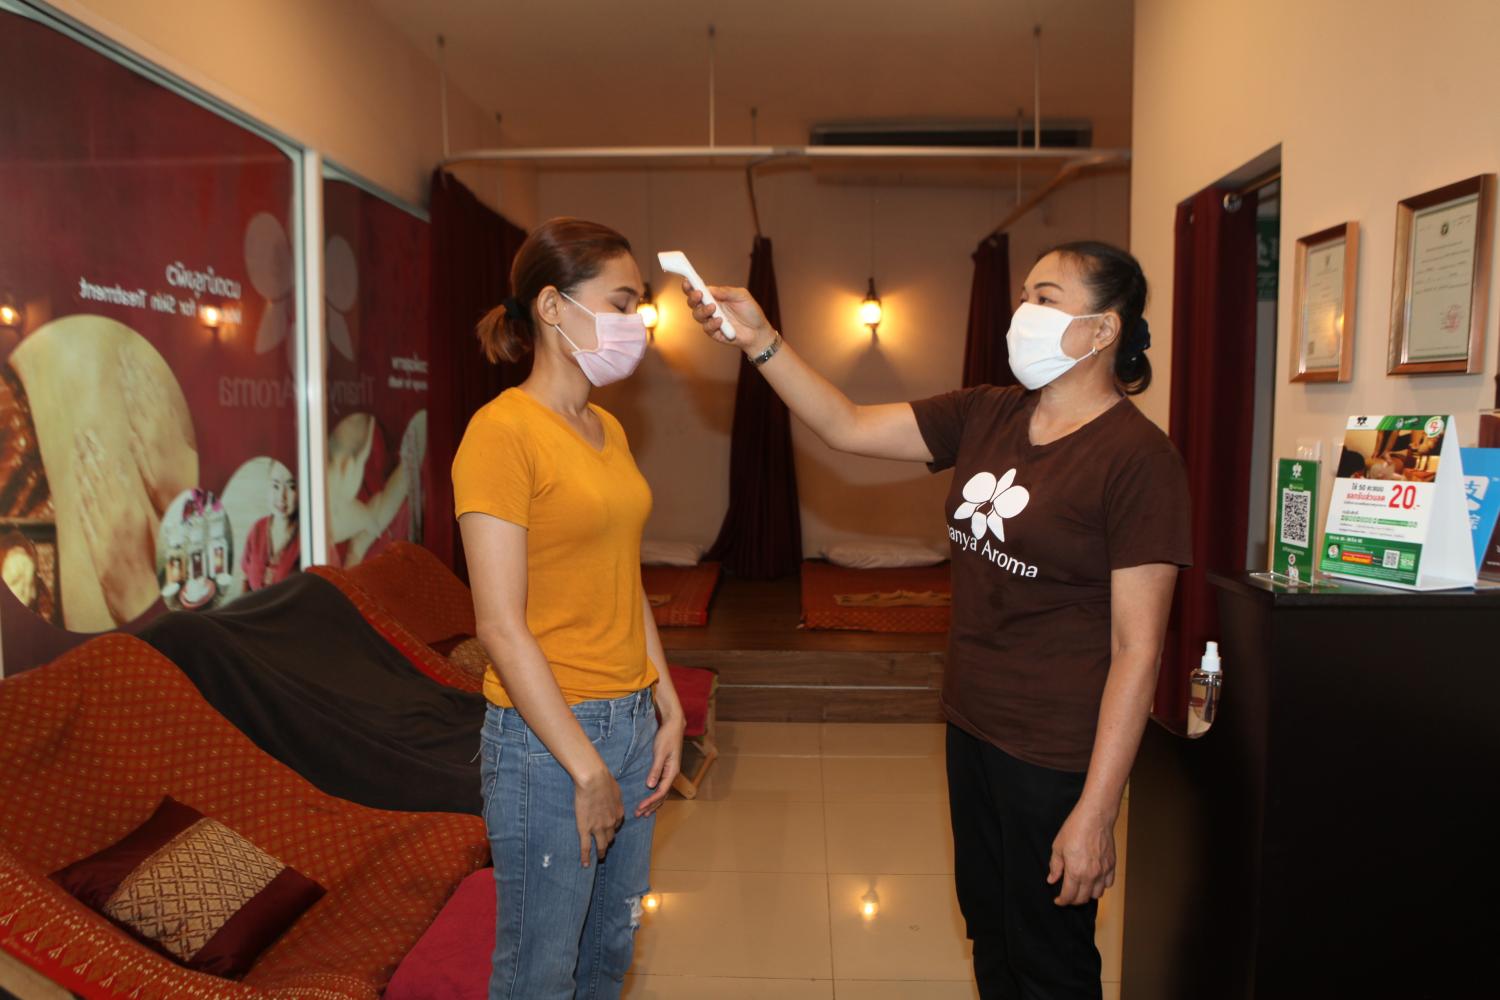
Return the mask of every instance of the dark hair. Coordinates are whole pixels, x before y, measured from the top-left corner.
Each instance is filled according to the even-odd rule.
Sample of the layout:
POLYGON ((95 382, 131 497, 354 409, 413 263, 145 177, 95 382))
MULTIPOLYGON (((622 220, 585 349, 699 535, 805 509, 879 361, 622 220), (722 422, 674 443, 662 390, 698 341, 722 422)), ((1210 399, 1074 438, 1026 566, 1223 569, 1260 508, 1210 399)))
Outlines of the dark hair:
POLYGON ((1080 264, 1085 282, 1093 296, 1092 310, 1096 312, 1116 311, 1121 319, 1121 332, 1115 362, 1115 377, 1126 394, 1135 395, 1145 391, 1153 380, 1151 364, 1145 353, 1150 345, 1149 327, 1143 316, 1148 293, 1147 281, 1138 261, 1128 252, 1112 245, 1095 241, 1077 241, 1056 246, 1040 256, 1056 253, 1071 258, 1080 264))
POLYGON ((532 310, 536 297, 549 285, 567 292, 598 275, 608 261, 619 255, 631 253, 631 245, 622 234, 604 225, 574 218, 561 217, 548 220, 532 231, 517 252, 510 274, 511 296, 487 314, 479 323, 476 331, 484 353, 491 362, 516 362, 535 346, 535 337, 532 310))

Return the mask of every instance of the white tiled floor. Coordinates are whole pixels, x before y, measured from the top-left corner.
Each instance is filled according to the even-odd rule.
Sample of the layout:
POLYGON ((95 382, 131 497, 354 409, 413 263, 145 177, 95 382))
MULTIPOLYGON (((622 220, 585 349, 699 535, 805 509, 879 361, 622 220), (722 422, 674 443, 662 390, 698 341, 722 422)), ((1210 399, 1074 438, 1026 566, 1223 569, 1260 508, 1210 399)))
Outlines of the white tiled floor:
MULTIPOLYGON (((971 980, 970 951, 954 896, 951 832, 947 814, 942 725, 721 724, 721 756, 697 801, 671 799, 658 820, 652 877, 661 908, 645 918, 625 992, 626 1000, 978 1000, 971 980), (879 915, 868 921, 860 913, 861 901, 872 888, 879 900, 879 915)), ((1101 901, 1097 939, 1103 960, 1105 999, 1118 998, 1123 915, 1125 811, 1116 834, 1121 863, 1115 887, 1101 901)))

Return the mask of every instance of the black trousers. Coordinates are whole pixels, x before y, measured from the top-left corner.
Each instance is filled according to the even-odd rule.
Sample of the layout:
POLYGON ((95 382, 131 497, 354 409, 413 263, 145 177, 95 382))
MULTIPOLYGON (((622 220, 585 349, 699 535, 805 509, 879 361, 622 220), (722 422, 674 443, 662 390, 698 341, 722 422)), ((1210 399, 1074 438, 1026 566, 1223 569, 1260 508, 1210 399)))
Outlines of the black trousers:
POLYGON ((1098 902, 1061 908, 1054 903, 1062 885, 1046 884, 1052 843, 1082 793, 1085 774, 1053 770, 1024 762, 950 724, 947 731, 947 766, 950 808, 955 844, 955 870, 958 899, 973 946, 975 976, 982 1000, 1053 1000, 1101 997, 1101 959, 1093 941, 1098 902))

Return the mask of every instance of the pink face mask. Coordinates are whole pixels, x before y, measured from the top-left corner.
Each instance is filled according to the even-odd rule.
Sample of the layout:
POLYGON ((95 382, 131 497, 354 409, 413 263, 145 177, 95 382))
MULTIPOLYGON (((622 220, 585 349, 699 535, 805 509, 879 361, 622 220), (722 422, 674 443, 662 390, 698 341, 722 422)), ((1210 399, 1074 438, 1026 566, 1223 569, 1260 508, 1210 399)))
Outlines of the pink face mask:
POLYGON ((561 293, 567 300, 592 316, 595 324, 596 348, 587 351, 580 349, 559 325, 552 324, 573 349, 573 355, 585 375, 594 386, 601 387, 627 378, 637 369, 647 349, 648 334, 644 321, 639 314, 595 313, 565 293, 561 293))

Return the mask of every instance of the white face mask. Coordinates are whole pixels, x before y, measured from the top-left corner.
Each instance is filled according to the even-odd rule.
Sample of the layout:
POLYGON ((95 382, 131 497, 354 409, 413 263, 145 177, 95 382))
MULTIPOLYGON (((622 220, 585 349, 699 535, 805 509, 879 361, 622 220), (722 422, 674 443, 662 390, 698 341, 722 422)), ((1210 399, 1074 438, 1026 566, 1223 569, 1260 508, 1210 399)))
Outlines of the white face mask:
POLYGON ((1006 338, 1010 365, 1018 381, 1029 390, 1039 389, 1055 380, 1080 362, 1096 354, 1098 349, 1093 349, 1082 358, 1072 358, 1065 353, 1062 343, 1065 332, 1074 320, 1092 318, 1105 315, 1101 313, 1074 316, 1058 309, 1031 303, 1022 303, 1015 313, 1006 338))

